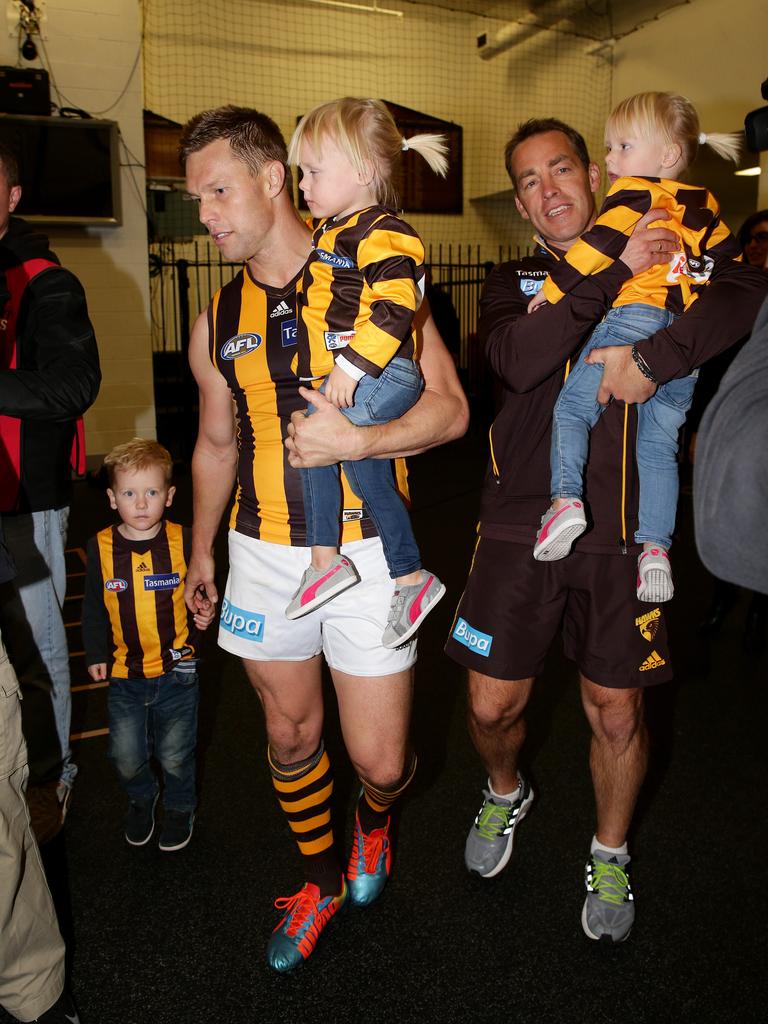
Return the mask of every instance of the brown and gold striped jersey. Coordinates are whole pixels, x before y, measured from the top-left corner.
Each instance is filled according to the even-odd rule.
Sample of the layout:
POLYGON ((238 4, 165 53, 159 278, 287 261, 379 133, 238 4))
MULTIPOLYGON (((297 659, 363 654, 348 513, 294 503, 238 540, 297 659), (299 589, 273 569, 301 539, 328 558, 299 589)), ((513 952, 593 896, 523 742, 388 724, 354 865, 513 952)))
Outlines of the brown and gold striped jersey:
POLYGON ((413 321, 424 292, 424 251, 422 242, 414 230, 396 215, 375 205, 338 220, 329 218, 314 224, 313 249, 303 273, 299 299, 298 364, 297 375, 303 380, 318 379, 326 376, 333 367, 335 358, 340 354, 363 373, 376 377, 393 357, 413 358, 416 349, 413 321))
POLYGON ((196 657, 199 636, 184 601, 183 592, 191 541, 190 530, 165 520, 157 536, 144 542, 125 539, 116 525, 103 530, 88 542, 88 556, 83 613, 83 633, 87 665, 105 663, 114 678, 154 678, 169 672, 180 660, 196 657))
POLYGON ((681 251, 674 253, 668 263, 654 267, 626 281, 613 303, 613 307, 636 303, 643 303, 667 309, 678 316, 689 307, 707 282, 716 259, 737 259, 741 255, 738 243, 720 218, 718 200, 705 188, 665 179, 630 177, 618 178, 609 191, 594 225, 574 243, 552 271, 541 292, 549 302, 556 302, 572 290, 585 278, 603 271, 621 256, 628 238, 643 215, 651 209, 662 209, 670 213, 670 219, 656 224, 674 232, 679 238, 681 251))
MULTIPOLYGON (((237 422, 238 461, 236 498, 229 526, 242 534, 273 543, 304 546, 307 538, 300 473, 289 465, 284 442, 292 413, 307 408, 297 389, 301 385, 292 367, 297 348, 296 295, 301 273, 281 289, 258 284, 247 267, 213 297, 208 312, 210 357, 233 393, 237 422)), ((341 539, 344 543, 375 535, 375 528, 342 474, 343 496, 341 539)), ((404 469, 397 475, 404 488, 404 469)))

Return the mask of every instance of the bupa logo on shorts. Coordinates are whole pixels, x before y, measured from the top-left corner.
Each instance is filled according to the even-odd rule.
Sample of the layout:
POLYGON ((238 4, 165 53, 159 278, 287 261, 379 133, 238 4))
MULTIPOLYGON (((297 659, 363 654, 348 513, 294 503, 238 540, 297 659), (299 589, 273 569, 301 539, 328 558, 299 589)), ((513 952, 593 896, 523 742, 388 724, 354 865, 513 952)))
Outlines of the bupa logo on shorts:
POLYGON ((251 333, 242 333, 231 338, 221 347, 220 354, 221 358, 230 361, 251 353, 260 347, 262 343, 262 338, 260 335, 251 333))
POLYGON ((297 322, 295 317, 293 319, 285 321, 281 324, 281 340, 283 348, 290 347, 297 344, 297 322))
POLYGON ((337 269, 352 269, 355 265, 354 260, 348 257, 341 256, 328 251, 317 248, 315 252, 318 259, 325 264, 333 267, 337 269))
POLYGON ((127 581, 121 578, 111 578, 106 580, 104 584, 105 588, 108 592, 113 592, 117 593, 124 592, 128 587, 127 581))
POLYGON ((350 344, 355 336, 355 331, 337 332, 333 332, 325 331, 324 336, 326 350, 331 351, 343 348, 350 344))
POLYGON ((175 573, 144 575, 144 590, 148 591, 174 589, 180 585, 180 574, 176 571, 175 573))
POLYGON ((527 297, 534 297, 542 287, 546 278, 522 277, 519 282, 521 290, 527 297))
POLYGON ((452 634, 452 637, 472 651, 484 657, 489 656, 493 640, 492 636, 484 633, 470 626, 464 619, 460 617, 457 622, 452 634))
POLYGON ((262 643, 264 639, 265 621, 265 615, 241 609, 230 604, 228 600, 224 598, 221 611, 220 626, 234 635, 250 641, 262 643))

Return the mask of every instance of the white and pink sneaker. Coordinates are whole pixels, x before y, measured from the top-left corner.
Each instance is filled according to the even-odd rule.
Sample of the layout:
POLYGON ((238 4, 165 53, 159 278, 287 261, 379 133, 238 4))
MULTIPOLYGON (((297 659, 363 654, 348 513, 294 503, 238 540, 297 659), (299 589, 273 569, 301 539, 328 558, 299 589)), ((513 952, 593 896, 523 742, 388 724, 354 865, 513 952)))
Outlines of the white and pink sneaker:
POLYGON ((573 543, 586 529, 586 520, 583 502, 579 498, 567 499, 567 504, 556 510, 551 506, 542 518, 542 526, 538 532, 533 552, 534 559, 541 561, 554 561, 566 557, 570 552, 573 543))
POLYGON ((290 621, 303 616, 324 604, 345 590, 360 582, 360 576, 352 561, 343 555, 337 553, 327 570, 316 570, 310 565, 303 575, 299 586, 286 609, 285 614, 290 621))
POLYGON ((638 560, 637 595, 639 600, 651 603, 662 603, 668 601, 673 597, 674 591, 670 561, 666 550, 661 547, 651 547, 642 552, 638 560))
POLYGON ((422 582, 418 584, 397 586, 392 598, 387 625, 382 636, 382 645, 386 648, 392 649, 407 643, 416 632, 428 614, 445 594, 446 588, 438 578, 426 570, 422 570, 422 582))

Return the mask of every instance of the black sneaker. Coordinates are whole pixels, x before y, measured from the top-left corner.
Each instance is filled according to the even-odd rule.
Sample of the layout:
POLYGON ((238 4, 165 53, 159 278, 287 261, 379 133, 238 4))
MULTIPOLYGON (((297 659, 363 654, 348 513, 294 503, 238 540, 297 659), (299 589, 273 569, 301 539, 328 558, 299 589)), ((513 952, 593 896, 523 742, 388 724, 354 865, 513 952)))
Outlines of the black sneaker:
POLYGON ((71 996, 67 989, 65 988, 58 1000, 43 1014, 34 1020, 42 1024, 80 1024, 80 1019, 78 1013, 71 996))
POLYGON ((143 846, 149 841, 153 834, 155 821, 155 808, 158 798, 158 793, 151 800, 141 801, 131 800, 125 819, 125 838, 130 845, 137 846, 143 846))
POLYGON ((166 852, 176 851, 185 848, 191 839, 194 820, 194 812, 186 812, 174 810, 166 810, 164 816, 164 821, 159 843, 159 849, 166 852))

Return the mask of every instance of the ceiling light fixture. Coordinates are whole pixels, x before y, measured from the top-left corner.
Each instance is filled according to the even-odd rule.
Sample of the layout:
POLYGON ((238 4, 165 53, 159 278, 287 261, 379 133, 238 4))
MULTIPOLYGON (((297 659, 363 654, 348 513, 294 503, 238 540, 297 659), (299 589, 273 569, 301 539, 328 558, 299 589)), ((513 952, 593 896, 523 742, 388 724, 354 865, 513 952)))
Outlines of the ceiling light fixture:
POLYGON ((346 0, 307 0, 307 2, 340 8, 347 9, 375 14, 394 16, 399 18, 403 18, 403 12, 398 10, 382 8, 378 6, 378 0, 373 0, 373 5, 348 2, 346 0))

